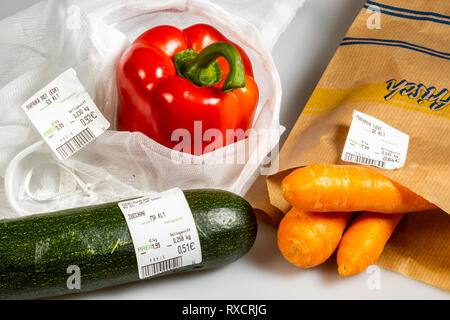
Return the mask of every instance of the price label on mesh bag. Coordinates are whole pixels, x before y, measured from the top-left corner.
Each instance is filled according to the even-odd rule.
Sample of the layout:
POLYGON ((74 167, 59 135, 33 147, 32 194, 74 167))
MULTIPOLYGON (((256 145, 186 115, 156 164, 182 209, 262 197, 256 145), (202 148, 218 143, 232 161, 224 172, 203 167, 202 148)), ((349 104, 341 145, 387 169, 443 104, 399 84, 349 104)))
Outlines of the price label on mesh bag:
POLYGON ((409 136, 394 128, 375 118, 355 110, 353 116, 353 118, 341 158, 344 161, 374 166, 385 169, 397 169, 403 167, 405 163, 409 141, 409 136))
POLYGON ((158 274, 186 266, 201 263, 202 257, 199 237, 193 216, 183 192, 178 187, 161 193, 119 203, 120 208, 126 220, 134 244, 140 279, 144 279, 158 274))
POLYGON ((74 69, 69 69, 60 75, 50 83, 34 95, 26 102, 21 106, 35 127, 49 146, 55 153, 60 160, 66 159, 91 142, 109 128, 110 124, 101 113, 79 80, 74 69))

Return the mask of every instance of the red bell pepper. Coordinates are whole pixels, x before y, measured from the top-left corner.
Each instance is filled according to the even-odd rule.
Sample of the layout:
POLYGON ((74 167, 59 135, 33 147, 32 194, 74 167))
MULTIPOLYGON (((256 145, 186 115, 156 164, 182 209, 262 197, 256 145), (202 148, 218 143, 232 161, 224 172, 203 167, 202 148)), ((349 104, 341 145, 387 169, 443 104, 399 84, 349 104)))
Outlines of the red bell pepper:
POLYGON ((251 127, 259 97, 258 87, 253 78, 252 65, 246 53, 241 48, 224 37, 219 31, 208 25, 198 24, 183 30, 167 25, 152 28, 138 37, 120 57, 117 69, 117 82, 119 94, 118 129, 126 131, 139 131, 168 148, 174 148, 179 142, 177 137, 172 138, 172 133, 178 129, 186 129, 191 135, 190 150, 179 150, 198 155, 211 150, 211 144, 219 147, 227 145, 227 129, 241 129, 245 131, 251 127), (209 129, 217 129, 223 135, 221 141, 202 141, 201 145, 195 145, 194 121, 201 121, 202 134, 209 129))

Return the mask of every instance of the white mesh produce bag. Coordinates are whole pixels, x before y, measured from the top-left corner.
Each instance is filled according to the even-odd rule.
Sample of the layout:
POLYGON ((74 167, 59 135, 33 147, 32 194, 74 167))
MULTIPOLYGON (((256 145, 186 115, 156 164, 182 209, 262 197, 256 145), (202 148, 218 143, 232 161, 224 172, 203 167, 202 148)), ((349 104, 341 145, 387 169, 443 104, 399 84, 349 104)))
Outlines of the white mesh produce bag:
POLYGON ((0 115, 0 218, 44 212, 124 199, 177 186, 183 189, 200 188, 219 188, 243 195, 261 172, 261 166, 266 162, 271 151, 276 150, 281 131, 279 120, 281 89, 279 77, 269 51, 305 0, 227 0, 217 1, 195 0, 132 0, 110 1, 103 0, 51 1, 41 2, 17 14, 0 21, 0 115), (115 121, 118 101, 115 77, 116 63, 121 53, 132 41, 149 28, 164 24, 184 28, 197 23, 206 23, 214 26, 228 38, 241 46, 250 57, 260 93, 260 99, 253 127, 248 138, 202 156, 180 154, 157 143, 143 134, 115 131, 115 121), (81 81, 98 107, 111 124, 109 130, 67 160, 58 160, 28 119, 20 106, 34 94, 68 68, 74 68, 81 81))

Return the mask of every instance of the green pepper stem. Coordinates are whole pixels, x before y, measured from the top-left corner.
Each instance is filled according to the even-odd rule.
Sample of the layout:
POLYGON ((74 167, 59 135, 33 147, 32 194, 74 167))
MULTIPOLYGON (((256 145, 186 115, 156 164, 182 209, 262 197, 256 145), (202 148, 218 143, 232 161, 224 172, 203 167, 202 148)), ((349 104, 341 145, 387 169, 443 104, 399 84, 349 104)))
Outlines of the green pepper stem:
POLYGON ((229 65, 229 72, 224 82, 222 89, 223 92, 228 92, 234 89, 245 87, 245 69, 239 51, 231 44, 224 42, 215 42, 205 48, 198 54, 194 57, 183 62, 179 67, 179 71, 180 75, 188 79, 198 86, 207 86, 216 80, 212 79, 218 75, 216 74, 212 74, 210 66, 214 63, 218 57, 224 57, 227 61, 229 65))

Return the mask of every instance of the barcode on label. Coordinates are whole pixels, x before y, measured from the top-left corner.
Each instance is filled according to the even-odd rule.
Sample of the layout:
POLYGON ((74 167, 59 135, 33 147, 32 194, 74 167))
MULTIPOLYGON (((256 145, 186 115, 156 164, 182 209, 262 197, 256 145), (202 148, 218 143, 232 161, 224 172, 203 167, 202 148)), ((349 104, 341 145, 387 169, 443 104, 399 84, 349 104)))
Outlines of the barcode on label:
POLYGON ((345 153, 344 160, 345 161, 362 164, 376 166, 380 168, 385 168, 386 163, 383 161, 376 160, 365 157, 359 156, 349 153, 345 153))
POLYGON ((63 159, 67 159, 68 158, 80 149, 95 139, 95 137, 91 130, 88 128, 86 128, 78 134, 56 149, 56 150, 63 159))
POLYGON ((146 278, 164 272, 178 268, 182 266, 182 256, 177 257, 152 264, 144 266, 141 268, 143 277, 146 278))

